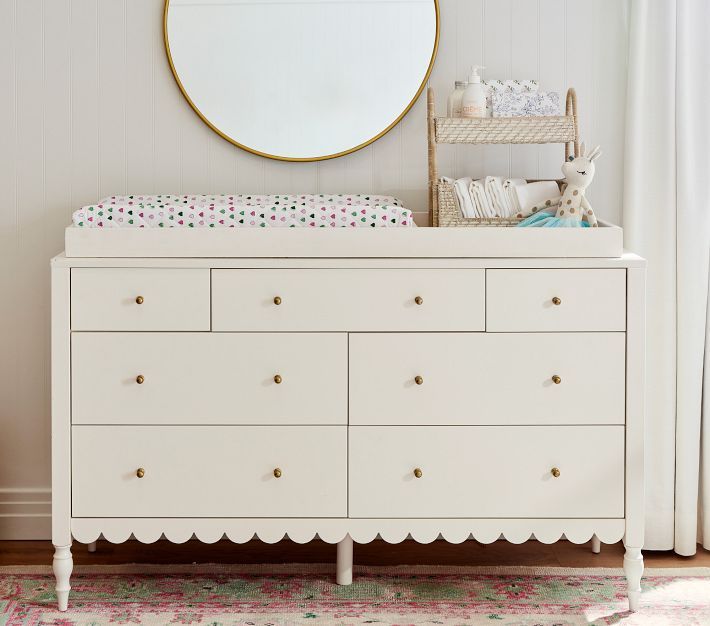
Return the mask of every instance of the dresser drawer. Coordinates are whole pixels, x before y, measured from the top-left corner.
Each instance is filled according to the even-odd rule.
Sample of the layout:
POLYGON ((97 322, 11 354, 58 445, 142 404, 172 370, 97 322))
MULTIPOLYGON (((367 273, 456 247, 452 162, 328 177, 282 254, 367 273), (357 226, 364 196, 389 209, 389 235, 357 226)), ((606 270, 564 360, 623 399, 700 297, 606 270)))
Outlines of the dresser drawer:
POLYGON ((72 517, 343 517, 347 515, 347 442, 346 427, 148 426, 73 426, 72 431, 72 517), (144 471, 142 479, 137 474, 140 467, 144 471))
POLYGON ((133 330, 137 331, 160 330, 210 330, 210 277, 208 269, 155 269, 133 268, 74 268, 71 272, 71 330, 133 330))
POLYGON ((625 333, 424 333, 368 334, 350 334, 349 400, 351 425, 443 425, 624 424, 625 418, 625 333))
POLYGON ((626 312, 626 269, 573 269, 517 270, 497 269, 487 271, 487 331, 621 331, 625 330, 626 312))
POLYGON ((532 427, 351 427, 349 438, 349 509, 351 518, 448 518, 465 517, 540 518, 620 518, 624 516, 624 428, 620 426, 536 426, 532 427))
POLYGON ((311 269, 304 270, 289 269, 285 270, 212 270, 212 317, 214 330, 266 331, 270 330, 295 331, 480 330, 484 329, 485 301, 484 270, 420 269, 369 270, 365 269, 311 269))
POLYGON ((78 424, 347 424, 347 335, 332 333, 252 333, 169 333, 74 333, 72 337, 72 422, 78 424))

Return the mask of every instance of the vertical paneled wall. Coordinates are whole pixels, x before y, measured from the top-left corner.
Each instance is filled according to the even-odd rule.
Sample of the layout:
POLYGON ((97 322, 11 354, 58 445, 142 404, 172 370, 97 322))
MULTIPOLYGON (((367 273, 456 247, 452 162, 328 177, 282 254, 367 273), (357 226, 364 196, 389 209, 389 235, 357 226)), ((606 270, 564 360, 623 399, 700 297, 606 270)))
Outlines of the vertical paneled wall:
MULTIPOLYGON (((266 160, 241 151, 210 132, 183 100, 168 69, 162 42, 162 0, 0 0, 0 538, 48 536, 49 490, 49 258, 62 250, 63 227, 69 223, 72 209, 106 195, 118 193, 247 192, 376 192, 396 195, 417 212, 426 212, 426 172, 425 98, 421 98, 404 120, 385 137, 354 155, 315 164, 287 163, 266 160)), ((543 89, 561 91, 574 84, 580 97, 582 134, 588 143, 601 143, 604 150, 590 196, 601 218, 620 220, 623 114, 625 96, 626 2, 618 0, 440 0, 442 24, 439 56, 430 82, 437 92, 437 105, 442 112, 455 79, 465 78, 472 63, 485 65, 487 78, 538 78, 543 89)), ((444 147, 441 154, 441 173, 455 176, 496 174, 532 177, 557 177, 562 160, 561 146, 444 147)))

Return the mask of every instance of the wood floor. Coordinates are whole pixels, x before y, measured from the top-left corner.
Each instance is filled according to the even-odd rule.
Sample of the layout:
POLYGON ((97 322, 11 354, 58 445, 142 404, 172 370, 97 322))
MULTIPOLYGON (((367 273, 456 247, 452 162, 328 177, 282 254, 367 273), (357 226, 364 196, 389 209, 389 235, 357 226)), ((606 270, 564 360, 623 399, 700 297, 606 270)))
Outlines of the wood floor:
MULTIPOLYGON (((446 565, 505 565, 583 567, 622 567, 623 548, 621 544, 603 545, 601 554, 592 554, 590 545, 577 545, 564 541, 549 545, 531 541, 521 545, 513 545, 502 541, 486 545, 470 541, 456 545, 440 541, 424 545, 409 540, 399 544, 389 544, 383 541, 375 541, 369 544, 354 545, 354 562, 359 565, 435 564, 446 565)), ((73 551, 75 564, 176 563, 311 563, 335 562, 335 546, 317 540, 303 545, 286 540, 272 545, 254 541, 239 545, 224 540, 210 546, 193 540, 179 546, 163 541, 148 545, 133 541, 116 545, 100 540, 96 553, 90 554, 82 544, 75 543, 73 551)), ((0 541, 0 565, 47 565, 51 563, 52 547, 47 541, 0 541)), ((698 554, 693 557, 681 557, 671 552, 644 552, 646 567, 710 567, 710 552, 699 548, 698 554)))

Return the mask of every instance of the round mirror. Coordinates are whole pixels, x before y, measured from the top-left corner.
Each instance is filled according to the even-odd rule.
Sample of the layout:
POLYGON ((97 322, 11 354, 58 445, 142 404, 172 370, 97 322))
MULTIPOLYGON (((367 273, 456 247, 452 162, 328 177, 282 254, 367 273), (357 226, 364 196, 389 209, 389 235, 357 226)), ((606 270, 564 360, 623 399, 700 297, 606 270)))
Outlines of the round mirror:
POLYGON ((406 114, 421 92, 431 71, 438 44, 439 13, 437 0, 166 0, 164 22, 166 48, 172 71, 186 99, 206 124, 231 143, 259 155, 285 160, 308 161, 332 158, 358 150, 385 134, 406 114))

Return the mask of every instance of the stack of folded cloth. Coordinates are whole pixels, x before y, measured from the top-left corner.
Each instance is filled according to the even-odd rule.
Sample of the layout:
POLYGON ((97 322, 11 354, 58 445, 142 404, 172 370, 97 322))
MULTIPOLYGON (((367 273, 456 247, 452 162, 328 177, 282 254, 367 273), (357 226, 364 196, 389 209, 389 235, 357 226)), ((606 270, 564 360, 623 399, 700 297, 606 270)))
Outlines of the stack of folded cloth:
POLYGON ((453 185, 454 191, 461 214, 465 218, 489 219, 494 218, 513 218, 519 213, 526 211, 537 204, 543 204, 547 200, 552 200, 560 195, 558 186, 555 181, 542 181, 534 183, 529 183, 524 179, 506 179, 496 176, 489 176, 475 181, 470 177, 461 178, 456 180, 444 177, 441 181, 453 185))
POLYGON ((456 180, 442 177, 442 181, 453 185, 458 204, 463 217, 485 219, 485 218, 512 217, 521 210, 515 190, 517 186, 526 184, 525 179, 506 179, 496 176, 489 176, 479 180, 466 177, 456 180))

